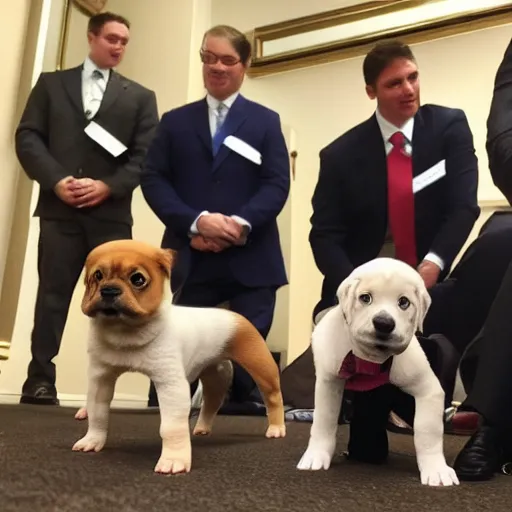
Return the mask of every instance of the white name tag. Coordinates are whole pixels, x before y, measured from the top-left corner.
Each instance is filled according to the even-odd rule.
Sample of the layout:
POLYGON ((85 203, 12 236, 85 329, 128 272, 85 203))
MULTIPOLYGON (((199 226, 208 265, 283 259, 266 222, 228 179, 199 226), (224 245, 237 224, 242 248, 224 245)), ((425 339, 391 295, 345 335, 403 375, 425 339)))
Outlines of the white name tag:
POLYGON ((429 169, 425 171, 421 174, 417 176, 413 179, 413 193, 416 193, 442 178, 446 175, 445 160, 441 160, 429 169))
POLYGON ((225 145, 229 148, 257 165, 261 165, 262 161, 261 153, 245 142, 237 137, 231 135, 226 137, 223 143, 225 145))
POLYGON ((106 130, 94 121, 91 121, 84 131, 88 136, 100 145, 109 152, 115 157, 119 156, 127 150, 127 147, 123 144, 106 130))

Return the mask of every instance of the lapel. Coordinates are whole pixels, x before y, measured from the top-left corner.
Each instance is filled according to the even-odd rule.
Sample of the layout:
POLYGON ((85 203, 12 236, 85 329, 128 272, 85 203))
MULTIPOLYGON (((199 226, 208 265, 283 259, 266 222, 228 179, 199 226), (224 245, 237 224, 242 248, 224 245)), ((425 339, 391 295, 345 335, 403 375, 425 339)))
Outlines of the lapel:
POLYGON ((82 65, 74 68, 64 71, 62 76, 65 89, 69 96, 73 105, 78 109, 85 118, 84 108, 83 104, 82 95, 82 65))
POLYGON ((387 203, 387 159, 385 145, 380 128, 377 121, 375 113, 367 122, 367 125, 363 131, 362 137, 364 142, 360 145, 363 151, 364 167, 366 167, 369 173, 369 183, 373 183, 372 189, 377 192, 377 197, 379 196, 378 192, 386 191, 386 197, 382 198, 387 203))
POLYGON ((424 169, 425 162, 429 160, 428 155, 429 148, 427 142, 429 138, 427 132, 425 121, 421 113, 421 109, 419 109, 415 117, 412 140, 413 152, 412 156, 413 164, 413 176, 416 176, 422 173, 424 169))
MULTIPOLYGON (((239 94, 229 110, 222 128, 224 133, 225 137, 232 135, 240 128, 247 118, 246 106, 247 100, 240 94, 239 94)), ((214 158, 212 172, 216 172, 231 150, 223 144, 221 144, 220 148, 214 158)), ((206 118, 208 121, 208 114, 206 118)))
POLYGON ((110 77, 101 102, 100 107, 96 115, 97 116, 103 113, 112 105, 122 92, 128 88, 128 83, 124 80, 122 80, 119 74, 113 70, 111 70, 110 77))
POLYGON ((196 106, 196 112, 194 116, 194 120, 195 128, 199 137, 203 143, 206 147, 210 155, 212 154, 212 138, 209 121, 209 111, 207 102, 205 97, 203 100, 198 102, 196 106))

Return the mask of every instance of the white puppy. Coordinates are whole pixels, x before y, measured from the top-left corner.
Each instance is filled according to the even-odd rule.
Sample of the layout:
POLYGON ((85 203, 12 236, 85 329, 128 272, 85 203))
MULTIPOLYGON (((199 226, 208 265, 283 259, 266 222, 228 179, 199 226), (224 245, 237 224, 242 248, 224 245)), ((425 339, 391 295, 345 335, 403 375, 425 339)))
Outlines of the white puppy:
POLYGON ((78 413, 84 418, 89 415, 88 433, 73 446, 74 451, 100 451, 106 443, 109 411, 117 378, 124 372, 135 371, 146 375, 154 382, 159 400, 161 419, 162 452, 154 471, 160 473, 173 473, 188 472, 191 467, 191 443, 189 429, 189 418, 191 402, 189 383, 199 377, 203 386, 203 403, 194 431, 197 436, 210 433, 214 418, 230 385, 226 370, 226 360, 236 361, 250 373, 259 387, 267 408, 269 425, 265 436, 272 438, 285 437, 284 413, 278 368, 261 336, 251 323, 241 316, 225 309, 181 307, 173 305, 164 298, 172 263, 172 253, 140 242, 127 240, 106 243, 93 250, 86 260, 86 288, 82 303, 83 313, 90 317, 91 327, 88 345, 89 361, 89 384, 86 408, 78 413))
POLYGON ((447 465, 443 451, 443 434, 444 392, 427 359, 415 335, 415 331, 420 331, 431 300, 422 280, 417 271, 400 261, 387 258, 378 258, 358 267, 340 284, 337 294, 340 303, 326 314, 314 330, 312 337, 312 346, 316 374, 314 419, 308 446, 297 467, 303 470, 328 469, 335 450, 337 425, 345 384, 354 376, 344 363, 350 362, 354 366, 381 365, 392 357, 389 373, 389 381, 414 397, 416 406, 414 422, 414 444, 422 484, 434 486, 443 485, 447 486, 459 483, 454 470, 447 465))

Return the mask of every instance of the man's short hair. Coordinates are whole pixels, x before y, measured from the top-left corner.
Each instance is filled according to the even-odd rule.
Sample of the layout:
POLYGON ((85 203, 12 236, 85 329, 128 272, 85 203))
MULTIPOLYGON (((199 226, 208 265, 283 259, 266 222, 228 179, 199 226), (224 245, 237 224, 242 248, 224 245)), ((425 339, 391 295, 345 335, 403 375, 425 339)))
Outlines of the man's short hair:
POLYGON ((128 20, 124 17, 120 15, 110 12, 103 12, 98 14, 91 16, 88 23, 88 27, 87 31, 97 35, 100 33, 103 27, 106 23, 113 22, 121 23, 130 29, 130 24, 128 20))
POLYGON ((251 43, 244 34, 235 28, 227 25, 218 25, 209 29, 204 35, 203 40, 203 44, 208 36, 219 37, 223 37, 229 40, 231 44, 239 56, 242 63, 246 66, 251 56, 251 43))
POLYGON ((374 86, 383 70, 387 67, 396 59, 403 58, 411 61, 416 62, 414 55, 409 46, 401 41, 394 40, 377 43, 374 47, 366 56, 363 63, 363 74, 366 85, 374 86))

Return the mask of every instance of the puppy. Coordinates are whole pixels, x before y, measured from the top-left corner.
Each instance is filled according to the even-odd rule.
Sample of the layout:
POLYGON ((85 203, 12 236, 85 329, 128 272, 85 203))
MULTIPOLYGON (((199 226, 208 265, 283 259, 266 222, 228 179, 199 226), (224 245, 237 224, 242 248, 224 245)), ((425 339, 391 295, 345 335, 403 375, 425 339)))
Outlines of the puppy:
POLYGON ((337 423, 345 387, 354 387, 358 378, 358 390, 371 389, 375 384, 370 382, 372 374, 387 369, 389 373, 376 373, 383 383, 389 381, 414 397, 416 406, 414 422, 414 444, 422 484, 433 486, 459 484, 455 471, 447 465, 443 451, 443 432, 444 392, 414 333, 420 331, 431 301, 422 279, 415 269, 395 259, 379 258, 358 267, 342 283, 336 292, 340 303, 326 314, 314 330, 312 337, 312 347, 316 372, 314 417, 308 446, 297 467, 302 470, 328 469, 335 450, 337 423), (355 375, 357 368, 363 375, 355 375))
POLYGON ((191 401, 189 383, 199 377, 203 386, 203 403, 193 433, 197 435, 209 434, 216 414, 231 383, 226 377, 226 360, 236 361, 249 372, 260 389, 266 405, 269 423, 266 436, 270 438, 285 437, 284 413, 278 368, 260 334, 244 317, 224 309, 183 307, 173 305, 165 297, 174 253, 132 240, 104 243, 90 253, 85 264, 85 291, 82 303, 82 312, 90 318, 88 388, 86 410, 81 412, 89 418, 87 434, 72 447, 76 451, 100 451, 106 443, 109 409, 117 379, 123 372, 134 371, 147 375, 155 384, 160 406, 162 450, 154 472, 166 474, 189 472, 191 468, 191 442, 189 430, 189 417, 191 401))

